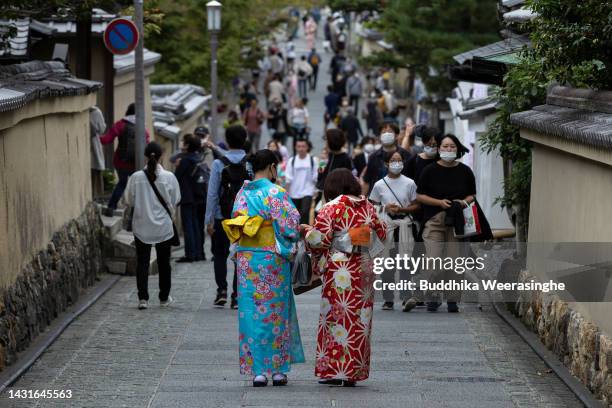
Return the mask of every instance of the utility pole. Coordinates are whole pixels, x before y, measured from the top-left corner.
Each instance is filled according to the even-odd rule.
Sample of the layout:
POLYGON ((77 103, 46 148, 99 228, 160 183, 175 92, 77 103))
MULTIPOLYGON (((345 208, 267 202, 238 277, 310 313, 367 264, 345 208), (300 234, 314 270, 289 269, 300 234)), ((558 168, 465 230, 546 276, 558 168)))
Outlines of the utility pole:
POLYGON ((141 170, 144 166, 145 132, 145 106, 144 83, 144 70, 143 57, 144 41, 143 18, 143 0, 134 0, 134 5, 135 11, 134 16, 139 35, 139 40, 135 52, 135 114, 136 118, 135 129, 136 133, 135 148, 135 162, 136 170, 141 170))

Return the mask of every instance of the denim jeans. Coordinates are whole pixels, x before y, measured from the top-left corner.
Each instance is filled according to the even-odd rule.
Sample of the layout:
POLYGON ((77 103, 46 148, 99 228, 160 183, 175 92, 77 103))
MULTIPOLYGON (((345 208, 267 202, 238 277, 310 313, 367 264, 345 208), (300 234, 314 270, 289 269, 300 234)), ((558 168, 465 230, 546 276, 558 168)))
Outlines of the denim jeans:
POLYGON ((134 172, 134 170, 115 169, 118 174, 119 180, 114 189, 108 204, 108 208, 116 209, 117 205, 123 194, 127 185, 128 179, 134 172))
POLYGON ((196 204, 181 204, 180 206, 185 245, 185 257, 194 260, 201 260, 203 257, 202 248, 203 250, 200 228, 196 211, 196 204))
POLYGON ((307 98, 308 82, 308 78, 303 78, 305 79, 298 79, 298 92, 300 97, 303 98, 307 98))

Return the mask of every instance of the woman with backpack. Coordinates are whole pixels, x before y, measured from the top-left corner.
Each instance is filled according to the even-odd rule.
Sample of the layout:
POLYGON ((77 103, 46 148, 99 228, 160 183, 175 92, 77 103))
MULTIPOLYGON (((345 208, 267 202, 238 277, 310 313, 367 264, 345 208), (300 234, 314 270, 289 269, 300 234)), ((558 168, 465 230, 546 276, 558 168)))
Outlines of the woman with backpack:
POLYGON ((137 257, 137 282, 139 302, 138 309, 147 309, 149 297, 148 288, 148 277, 151 248, 154 244, 156 249, 159 278, 159 298, 161 307, 168 307, 174 301, 170 295, 171 283, 171 267, 170 263, 171 247, 177 245, 178 238, 173 223, 174 210, 181 199, 180 187, 174 173, 164 170, 160 164, 162 153, 162 147, 155 142, 151 142, 146 147, 144 152, 147 159, 146 169, 135 172, 129 179, 123 198, 124 202, 133 209, 132 229, 134 234, 137 257))
POLYGON ((223 220, 223 228, 234 248, 238 279, 239 350, 240 372, 253 377, 253 387, 266 386, 270 376, 274 386, 287 385, 287 374, 292 364, 304 362, 304 357, 292 288, 290 263, 296 252, 296 243, 299 239, 299 214, 285 190, 275 184, 278 174, 278 158, 272 151, 264 149, 248 157, 254 176, 253 181, 245 181, 235 200, 231 219, 223 220))
POLYGON ((175 175, 179 183, 182 198, 180 204, 181 216, 184 238, 185 255, 177 260, 178 263, 189 263, 202 260, 204 259, 201 229, 196 209, 202 205, 204 201, 204 181, 200 182, 199 177, 202 177, 199 171, 201 141, 190 134, 183 135, 183 145, 184 153, 179 160, 175 171, 175 175))

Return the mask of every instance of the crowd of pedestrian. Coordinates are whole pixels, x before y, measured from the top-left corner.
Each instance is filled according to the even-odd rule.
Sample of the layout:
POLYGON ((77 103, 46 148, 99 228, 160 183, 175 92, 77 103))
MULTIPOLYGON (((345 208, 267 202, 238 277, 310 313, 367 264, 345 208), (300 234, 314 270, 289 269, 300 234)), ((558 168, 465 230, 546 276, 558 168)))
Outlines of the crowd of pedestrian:
MULTIPOLYGON (((244 84, 238 105, 228 113, 223 141, 217 145, 208 138, 208 129, 201 127, 182 137, 181 150, 170 157, 175 173, 165 170, 160 163, 163 151, 154 141, 146 146, 147 168, 135 172, 133 145, 133 106, 101 139, 104 144, 120 138, 115 157, 120 179, 108 207, 112 211, 123 193, 125 203, 133 209, 133 228, 137 253, 137 281, 140 310, 148 307, 147 277, 151 247, 156 246, 160 277, 160 301, 163 307, 172 304, 170 251, 177 242, 177 231, 172 219, 179 209, 184 239, 184 255, 177 262, 198 262, 206 259, 205 236, 209 234, 217 289, 213 306, 238 309, 241 373, 252 376, 254 386, 286 384, 291 364, 304 361, 292 285, 292 270, 298 262, 296 256, 310 257, 313 279, 321 284, 321 312, 318 329, 315 373, 323 384, 350 386, 368 378, 370 366, 370 341, 374 303, 372 259, 381 255, 395 256, 408 239, 415 249, 434 257, 460 257, 456 225, 464 209, 475 204, 476 184, 471 169, 459 161, 468 150, 458 138, 407 118, 400 129, 397 106, 384 69, 364 81, 353 61, 344 55, 344 20, 336 13, 325 21, 324 34, 334 55, 329 64, 331 79, 324 101, 325 107, 324 148, 319 157, 313 156, 310 138, 312 118, 308 110, 308 91, 317 89, 317 74, 322 61, 314 46, 320 15, 313 11, 302 21, 309 49, 307 53, 298 57, 290 42, 284 53, 273 44, 260 64, 264 100, 260 108, 258 81, 244 84), (263 123, 272 135, 265 149, 260 149, 263 123), (359 114, 362 95, 370 95, 361 113, 367 127, 363 130, 359 114), (234 270, 231 291, 228 284, 228 258, 234 270), (288 139, 293 138, 290 153, 288 139)), ((460 292, 403 292, 400 296, 404 313, 421 306, 434 313, 445 300, 450 313, 459 312, 460 292)), ((458 279, 452 270, 420 270, 432 280, 458 279)), ((395 291, 384 290, 382 310, 394 310, 395 291)), ((385 270, 382 281, 394 282, 396 270, 385 270)), ((480 238, 489 238, 486 230, 480 238)))

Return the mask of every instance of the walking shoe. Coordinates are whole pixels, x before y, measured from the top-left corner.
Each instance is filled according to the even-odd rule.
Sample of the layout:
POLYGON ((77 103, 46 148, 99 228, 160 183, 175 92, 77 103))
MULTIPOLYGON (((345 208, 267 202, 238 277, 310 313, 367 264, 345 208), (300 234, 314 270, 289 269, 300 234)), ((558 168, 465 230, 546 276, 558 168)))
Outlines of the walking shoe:
POLYGON ((419 301, 418 303, 417 301, 416 307, 419 308, 425 307, 425 302, 419 301))
POLYGON ((412 298, 410 298, 403 303, 403 309, 402 307, 403 312, 409 312, 416 307, 417 303, 416 299, 412 298))
POLYGON ((174 299, 170 296, 168 296, 168 298, 164 301, 160 301, 160 306, 163 307, 167 307, 173 303, 174 303, 174 299))
POLYGON ((180 263, 191 263, 195 261, 191 258, 185 257, 181 257, 175 262, 180 263))
POLYGON ((226 304, 227 300, 227 294, 223 293, 218 293, 213 303, 215 305, 213 306, 218 306, 222 307, 226 304))
POLYGON ((234 297, 231 298, 230 308, 233 309, 238 309, 238 306, 237 299, 234 297))
POLYGON ((331 378, 333 379, 322 379, 317 382, 320 384, 332 386, 340 386, 343 384, 343 380, 339 379, 335 379, 331 378))
POLYGON ((144 299, 140 299, 142 300, 139 300, 138 308, 139 310, 143 310, 148 308, 148 301, 144 299))
POLYGON ((437 312, 437 311, 441 304, 440 302, 427 302, 427 311, 430 312, 437 312))
POLYGON ((394 306, 394 302, 384 302, 382 306, 382 310, 393 310, 394 306))
POLYGON ((263 387, 267 386, 268 382, 268 380, 266 376, 262 375, 258 375, 254 377, 253 382, 253 387, 263 387))
POLYGON ((356 383, 355 381, 343 380, 342 383, 343 387, 355 387, 356 383))
POLYGON ((106 207, 103 211, 103 215, 107 217, 113 217, 114 215, 114 209, 112 208, 106 207))
POLYGON ((273 382, 273 386, 283 386, 287 385, 288 381, 288 379, 286 375, 281 373, 280 373, 273 374, 273 378, 272 376, 273 382))
POLYGON ((458 307, 457 302, 447 302, 447 309, 449 313, 457 313, 459 312, 459 308, 458 307))

